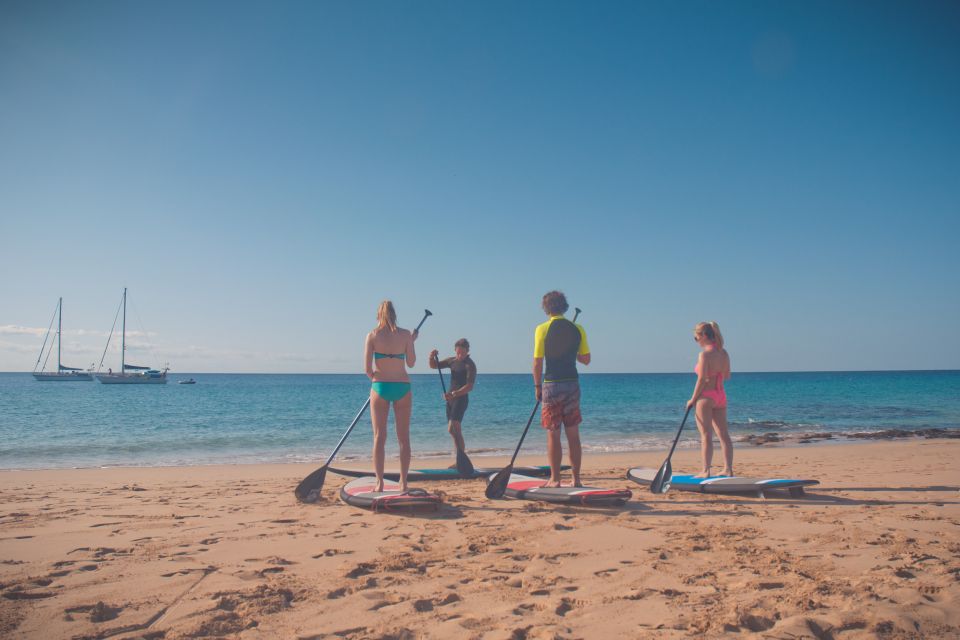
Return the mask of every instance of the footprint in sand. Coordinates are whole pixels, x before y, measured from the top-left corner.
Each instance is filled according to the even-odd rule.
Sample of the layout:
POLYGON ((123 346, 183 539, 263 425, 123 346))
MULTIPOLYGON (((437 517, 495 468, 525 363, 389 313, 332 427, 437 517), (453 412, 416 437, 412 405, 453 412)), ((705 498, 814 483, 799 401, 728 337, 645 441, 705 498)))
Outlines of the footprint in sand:
POLYGON ((422 613, 431 611, 434 609, 434 605, 432 601, 428 599, 421 599, 413 602, 413 607, 415 611, 422 613))
POLYGON ((560 616, 565 616, 569 611, 573 610, 574 606, 574 601, 570 599, 566 598, 562 598, 560 603, 555 610, 555 613, 560 616))
POLYGON ((123 607, 108 605, 101 601, 93 605, 83 605, 71 607, 64 610, 67 615, 75 613, 89 613, 89 620, 92 622, 103 622, 117 618, 119 613, 123 611, 123 607))
POLYGON ((374 571, 375 565, 371 563, 360 563, 353 569, 346 574, 346 578, 355 578, 370 574, 374 571))
POLYGON ((11 600, 19 600, 42 599, 56 596, 58 594, 51 592, 35 592, 21 591, 16 588, 15 589, 2 594, 4 598, 11 600))
POLYGON ((316 555, 310 556, 314 559, 318 559, 322 557, 330 557, 340 555, 353 554, 354 551, 335 549, 328 549, 316 555))

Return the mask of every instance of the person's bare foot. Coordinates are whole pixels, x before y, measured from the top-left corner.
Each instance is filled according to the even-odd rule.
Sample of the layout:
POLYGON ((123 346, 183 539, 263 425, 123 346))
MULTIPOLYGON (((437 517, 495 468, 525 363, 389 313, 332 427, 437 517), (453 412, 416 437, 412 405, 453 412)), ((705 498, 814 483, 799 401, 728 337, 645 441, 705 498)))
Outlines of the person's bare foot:
POLYGON ((572 486, 578 488, 583 486, 581 480, 578 478, 574 478, 572 486))
POLYGON ((375 488, 374 492, 378 493, 383 492, 384 488, 382 481, 375 486, 375 488))
POLYGON ((546 488, 558 488, 561 486, 561 482, 559 480, 553 481, 555 480, 548 480, 543 486, 546 488))
POLYGON ((734 473, 732 469, 724 469, 721 473, 720 475, 729 477, 733 477, 734 473))
POLYGON ((700 479, 705 479, 710 478, 710 470, 706 469, 697 474, 696 474, 692 477, 700 479))
POLYGON ((402 483, 401 486, 401 492, 404 493, 408 492, 409 488, 407 483, 402 483))

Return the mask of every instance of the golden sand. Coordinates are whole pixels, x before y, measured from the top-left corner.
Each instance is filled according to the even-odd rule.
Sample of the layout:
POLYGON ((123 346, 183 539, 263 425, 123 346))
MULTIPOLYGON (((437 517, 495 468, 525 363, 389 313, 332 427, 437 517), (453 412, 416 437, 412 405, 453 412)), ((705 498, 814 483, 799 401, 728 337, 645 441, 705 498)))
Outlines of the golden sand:
MULTIPOLYGON (((623 479, 628 466, 660 466, 662 452, 587 457, 583 480, 596 486, 633 488, 635 499, 620 509, 595 509, 483 498, 483 480, 420 484, 444 493, 446 506, 430 517, 376 514, 342 504, 336 496, 345 479, 328 473, 321 504, 297 504, 291 490, 313 467, 294 465, 0 472, 0 638, 616 638, 758 637, 769 638, 957 638, 960 632, 960 442, 952 439, 861 444, 737 449, 737 469, 742 475, 820 478, 805 498, 716 496, 674 491, 659 497, 623 479)), ((683 450, 675 455, 673 469, 695 469, 697 453, 683 450)), ((542 464, 542 458, 524 458, 518 464, 542 464)))

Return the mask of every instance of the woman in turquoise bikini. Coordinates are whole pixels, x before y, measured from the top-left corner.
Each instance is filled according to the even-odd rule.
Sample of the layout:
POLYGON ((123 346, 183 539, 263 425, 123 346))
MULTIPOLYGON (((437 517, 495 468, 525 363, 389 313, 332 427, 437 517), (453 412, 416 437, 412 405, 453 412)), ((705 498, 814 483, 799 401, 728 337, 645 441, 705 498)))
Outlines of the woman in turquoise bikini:
POLYGON ((370 407, 374 438, 373 455, 377 481, 375 491, 382 491, 388 416, 391 402, 393 406, 396 429, 400 452, 400 483, 403 491, 407 491, 407 477, 411 456, 409 432, 412 404, 412 396, 409 379, 406 369, 415 365, 416 359, 414 344, 418 333, 397 327, 396 313, 391 301, 385 300, 380 304, 377 315, 378 326, 367 335, 365 343, 365 372, 372 382, 370 407))

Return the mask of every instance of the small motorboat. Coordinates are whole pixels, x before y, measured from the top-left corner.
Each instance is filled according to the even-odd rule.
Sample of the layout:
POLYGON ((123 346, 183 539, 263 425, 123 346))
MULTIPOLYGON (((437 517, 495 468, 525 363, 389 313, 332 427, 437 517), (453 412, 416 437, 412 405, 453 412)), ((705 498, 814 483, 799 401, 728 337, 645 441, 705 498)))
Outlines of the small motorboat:
POLYGON ((187 379, 178 381, 178 384, 196 384, 196 380, 192 378, 187 379))

